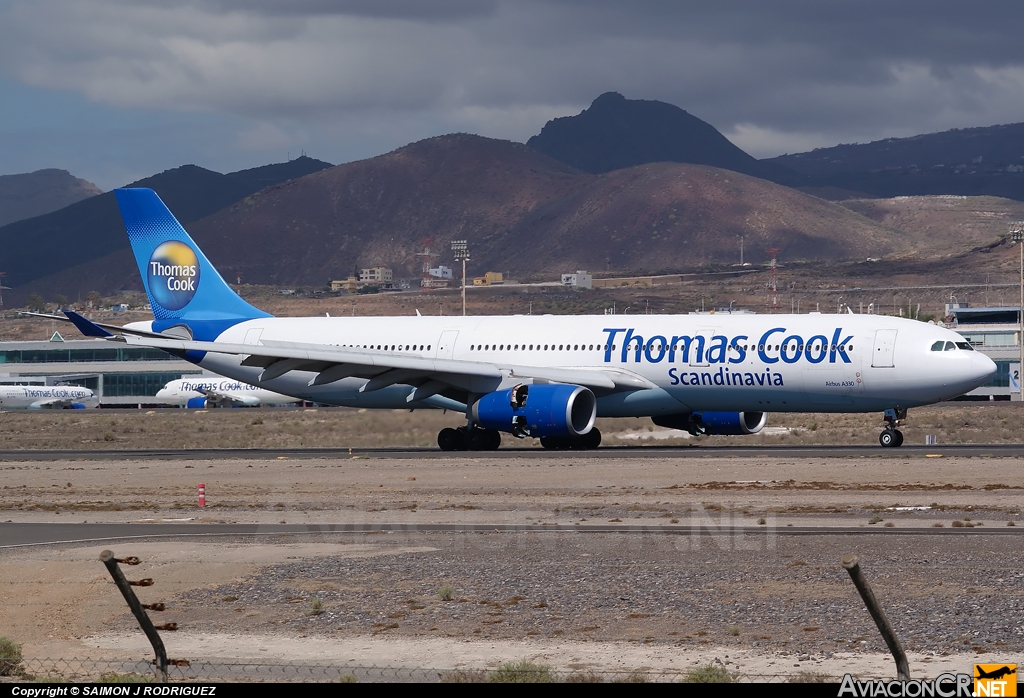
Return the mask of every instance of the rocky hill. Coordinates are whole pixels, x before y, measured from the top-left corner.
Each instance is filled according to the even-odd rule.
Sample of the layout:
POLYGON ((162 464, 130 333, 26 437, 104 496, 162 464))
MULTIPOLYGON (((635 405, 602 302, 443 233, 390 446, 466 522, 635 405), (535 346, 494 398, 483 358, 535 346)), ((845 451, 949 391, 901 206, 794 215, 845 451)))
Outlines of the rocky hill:
POLYGON ((711 125, 676 106, 664 102, 647 100, 630 100, 615 92, 608 92, 595 99, 589 108, 575 116, 557 118, 548 122, 539 134, 529 139, 529 146, 555 159, 590 173, 602 173, 654 162, 674 162, 706 165, 735 171, 789 185, 802 183, 802 177, 778 163, 757 160, 733 144, 711 125))
POLYGON ((0 176, 0 226, 52 212, 85 199, 101 194, 101 190, 91 182, 73 176, 65 170, 53 169, 44 169, 30 173, 0 176))
POLYGON ((896 232, 842 207, 760 179, 712 167, 659 162, 597 175, 573 169, 520 144, 467 135, 452 135, 425 140, 376 158, 338 166, 263 191, 190 226, 190 231, 227 277, 239 273, 250 283, 321 285, 361 267, 387 264, 400 276, 418 276, 426 241, 442 253, 438 261, 452 265, 449 240, 467 238, 472 256, 471 271, 510 271, 514 276, 580 269, 646 271, 687 268, 703 264, 737 262, 742 235, 748 260, 763 261, 772 246, 788 259, 836 259, 886 255, 902 251, 906 246, 896 232))
POLYGON ((887 197, 902 195, 938 195, 996 196, 1024 201, 1024 123, 979 128, 959 129, 905 138, 892 138, 864 144, 847 144, 817 149, 807 153, 789 154, 763 161, 783 166, 806 177, 803 186, 815 187, 809 191, 834 199, 860 195, 887 197))
MULTIPOLYGON (((29 284, 60 273, 64 280, 56 285, 44 280, 31 288, 49 298, 59 293, 75 299, 83 290, 111 290, 111 271, 103 262, 93 271, 89 265, 115 253, 128 253, 128 242, 112 191, 83 200, 57 211, 0 227, 0 270, 8 273, 4 282, 15 290, 8 294, 14 303, 30 293, 29 284)), ((292 161, 223 175, 191 164, 176 168, 128 185, 154 188, 183 223, 189 223, 215 212, 267 186, 328 167, 328 163, 305 157, 292 161)))

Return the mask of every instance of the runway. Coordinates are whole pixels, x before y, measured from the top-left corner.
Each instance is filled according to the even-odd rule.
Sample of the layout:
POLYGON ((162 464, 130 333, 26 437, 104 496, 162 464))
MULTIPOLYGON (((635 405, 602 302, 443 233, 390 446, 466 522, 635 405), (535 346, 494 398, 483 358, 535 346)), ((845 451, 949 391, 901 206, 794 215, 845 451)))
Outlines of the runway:
POLYGON ((506 533, 602 534, 635 535, 753 537, 834 536, 906 536, 951 537, 1024 536, 1024 527, 1004 528, 865 528, 861 526, 724 526, 693 524, 608 525, 604 524, 421 524, 368 522, 339 524, 222 524, 172 523, 112 524, 36 523, 0 523, 0 550, 43 545, 90 545, 138 540, 182 540, 195 538, 246 539, 274 537, 263 542, 270 544, 281 544, 314 538, 326 541, 330 537, 392 533, 406 534, 427 533, 479 534, 506 533))
POLYGON ((342 459, 355 457, 389 459, 423 459, 530 458, 558 460, 568 458, 583 459, 704 458, 867 458, 990 457, 1005 458, 1024 457, 1024 444, 953 444, 925 446, 903 446, 899 448, 883 448, 877 445, 857 446, 657 446, 615 446, 586 451, 551 451, 540 448, 503 448, 493 451, 441 451, 436 448, 393 449, 389 448, 260 448, 161 449, 15 450, 0 451, 0 462, 27 461, 84 460, 123 461, 142 460, 218 460, 239 459, 262 460, 291 459, 342 459))

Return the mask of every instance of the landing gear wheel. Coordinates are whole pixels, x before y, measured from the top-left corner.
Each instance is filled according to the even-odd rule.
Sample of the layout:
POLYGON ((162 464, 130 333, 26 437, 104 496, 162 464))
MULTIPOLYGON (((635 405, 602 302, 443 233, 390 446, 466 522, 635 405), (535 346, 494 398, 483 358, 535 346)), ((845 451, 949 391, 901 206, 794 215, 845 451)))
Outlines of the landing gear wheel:
POLYGON ((440 431, 437 438, 438 446, 444 451, 454 451, 463 449, 464 440, 463 435, 455 429, 449 428, 445 428, 440 431))
POLYGON ((477 451, 484 451, 497 450, 500 446, 501 440, 500 433, 495 429, 472 428, 465 431, 465 446, 466 450, 477 451))
POLYGON ((572 448, 580 450, 588 450, 597 449, 601 442, 601 434, 599 430, 593 427, 590 432, 574 440, 572 448))
POLYGON ((884 447, 898 447, 903 444, 904 438, 902 432, 895 430, 885 430, 879 436, 879 443, 884 447))
POLYGON ((560 437, 541 437, 540 442, 542 447, 547 450, 562 450, 568 448, 568 440, 560 437))
POLYGON ((883 419, 885 423, 884 431, 879 435, 879 443, 884 447, 898 447, 902 445, 904 441, 904 435, 896 428, 904 423, 907 417, 907 410, 904 408, 889 408, 884 411, 883 415, 883 419))

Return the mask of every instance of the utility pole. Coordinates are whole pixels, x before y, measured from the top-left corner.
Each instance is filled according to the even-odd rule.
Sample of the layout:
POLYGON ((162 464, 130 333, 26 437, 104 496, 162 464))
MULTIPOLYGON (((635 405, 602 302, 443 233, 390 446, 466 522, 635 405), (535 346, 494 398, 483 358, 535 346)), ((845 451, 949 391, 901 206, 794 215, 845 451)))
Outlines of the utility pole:
POLYGON ((452 240, 451 246, 455 259, 462 262, 462 287, 461 292, 462 298, 463 316, 466 316, 466 262, 470 259, 466 240, 452 240))
POLYGON ((1018 221, 1011 224, 1010 236, 1012 240, 1018 244, 1020 257, 1019 279, 1020 283, 1020 305, 1018 309, 1018 317, 1019 323, 1018 334, 1019 362, 1017 374, 1017 379, 1019 391, 1019 399, 1024 401, 1024 378, 1021 374, 1024 369, 1024 221, 1018 221))

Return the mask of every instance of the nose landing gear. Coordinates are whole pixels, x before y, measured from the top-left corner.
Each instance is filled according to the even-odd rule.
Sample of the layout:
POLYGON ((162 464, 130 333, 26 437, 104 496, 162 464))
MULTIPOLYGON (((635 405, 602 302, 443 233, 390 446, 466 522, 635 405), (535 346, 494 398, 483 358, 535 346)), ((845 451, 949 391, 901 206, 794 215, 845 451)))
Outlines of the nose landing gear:
POLYGON ((902 425, 907 418, 907 409, 891 408, 893 409, 886 409, 883 415, 885 423, 885 427, 879 436, 879 442, 882 447, 898 447, 902 445, 904 440, 903 433, 896 428, 902 425))

